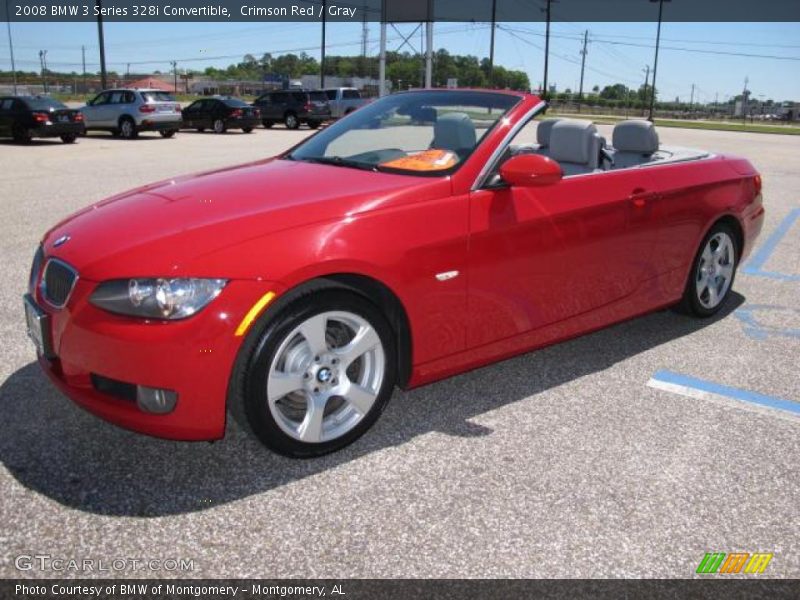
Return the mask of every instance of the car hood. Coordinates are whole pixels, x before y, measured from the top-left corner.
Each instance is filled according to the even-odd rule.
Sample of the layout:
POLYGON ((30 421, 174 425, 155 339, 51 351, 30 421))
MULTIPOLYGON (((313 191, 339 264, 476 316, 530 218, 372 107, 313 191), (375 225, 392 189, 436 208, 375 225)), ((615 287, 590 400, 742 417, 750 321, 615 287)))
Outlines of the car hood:
POLYGON ((74 266, 83 278, 95 281, 121 277, 184 276, 193 274, 187 270, 198 257, 279 231, 340 219, 419 198, 425 188, 442 190, 447 181, 276 159, 268 160, 160 182, 117 195, 90 206, 62 221, 46 234, 43 243, 46 255, 58 257, 74 266))

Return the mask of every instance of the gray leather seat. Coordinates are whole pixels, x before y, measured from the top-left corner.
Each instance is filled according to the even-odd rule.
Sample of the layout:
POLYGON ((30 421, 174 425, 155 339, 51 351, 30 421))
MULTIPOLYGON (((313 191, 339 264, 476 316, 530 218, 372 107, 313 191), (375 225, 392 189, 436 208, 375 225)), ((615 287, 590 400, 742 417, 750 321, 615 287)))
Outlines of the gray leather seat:
POLYGON ((434 125, 434 136, 431 147, 436 148, 450 150, 462 156, 471 152, 477 143, 476 129, 471 119, 466 113, 454 112, 439 116, 434 125))
POLYGON ((536 132, 537 141, 539 148, 538 148, 540 152, 545 151, 549 148, 552 129, 556 123, 563 119, 551 118, 549 119, 544 119, 538 124, 536 132))
POLYGON ((627 120, 619 123, 613 128, 612 143, 614 150, 614 169, 631 167, 651 161, 653 154, 659 150, 659 137, 652 122, 642 120, 627 120))
POLYGON ((594 124, 589 121, 562 119, 552 127, 550 138, 549 157, 559 163, 565 176, 592 172, 598 169, 601 139, 594 124))

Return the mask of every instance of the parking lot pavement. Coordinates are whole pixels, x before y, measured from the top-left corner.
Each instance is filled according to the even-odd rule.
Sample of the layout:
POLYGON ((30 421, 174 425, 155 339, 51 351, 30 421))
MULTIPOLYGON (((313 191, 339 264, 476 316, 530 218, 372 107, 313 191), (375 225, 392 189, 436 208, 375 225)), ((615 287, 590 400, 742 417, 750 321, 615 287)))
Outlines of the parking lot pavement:
MULTIPOLYGON (((81 411, 52 388, 33 363, 34 352, 24 333, 21 302, 35 245, 48 227, 78 208, 126 188, 183 173, 219 167, 271 155, 308 135, 277 128, 248 135, 180 133, 173 141, 149 135, 130 142, 97 135, 71 146, 42 141, 26 147, 0 143, 2 277, 7 283, 0 292, 0 577, 102 576, 110 573, 18 571, 14 564, 19 555, 47 554, 54 558, 192 560, 194 577, 582 577, 691 577, 706 552, 774 552, 765 576, 800 577, 799 419, 771 410, 747 410, 746 403, 681 395, 646 385, 659 370, 800 403, 800 281, 740 272, 735 285, 736 294, 720 317, 703 322, 664 311, 410 392, 397 392, 376 427, 352 447, 319 460, 295 461, 273 455, 233 424, 227 438, 214 444, 161 441, 122 431, 81 411)), ((668 129, 660 131, 664 143, 738 153, 750 158, 763 173, 767 214, 762 245, 800 205, 800 141, 795 137, 668 129)), ((764 258, 762 271, 797 276, 800 220, 792 222, 764 258)), ((175 571, 125 571, 126 576, 176 576, 175 571)))

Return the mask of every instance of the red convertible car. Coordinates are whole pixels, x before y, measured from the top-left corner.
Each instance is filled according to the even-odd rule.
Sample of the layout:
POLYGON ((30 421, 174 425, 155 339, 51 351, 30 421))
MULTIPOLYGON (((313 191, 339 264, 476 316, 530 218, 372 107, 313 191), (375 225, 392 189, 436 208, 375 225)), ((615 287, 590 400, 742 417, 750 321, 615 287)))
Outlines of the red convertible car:
POLYGON ((40 364, 58 388, 86 410, 121 426, 156 436, 184 440, 210 440, 224 436, 227 409, 243 417, 266 446, 289 456, 313 456, 336 450, 355 440, 377 420, 396 385, 408 389, 675 304, 700 318, 716 314, 730 294, 737 266, 750 250, 763 222, 760 176, 746 159, 661 145, 652 123, 626 120, 615 127, 609 143, 590 121, 537 119, 546 106, 538 97, 524 93, 469 90, 424 90, 391 95, 362 108, 281 155, 258 162, 152 184, 99 202, 61 222, 45 235, 35 255, 25 305, 28 330, 37 347, 40 364))

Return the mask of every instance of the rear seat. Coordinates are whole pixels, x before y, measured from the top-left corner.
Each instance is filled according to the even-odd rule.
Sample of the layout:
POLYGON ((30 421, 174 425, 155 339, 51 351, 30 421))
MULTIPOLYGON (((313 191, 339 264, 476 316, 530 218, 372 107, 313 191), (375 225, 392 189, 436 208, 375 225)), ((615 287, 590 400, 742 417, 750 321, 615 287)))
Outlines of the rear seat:
POLYGON ((602 140, 594 124, 590 121, 563 119, 553 125, 549 141, 549 157, 559 163, 565 176, 589 173, 599 170, 599 159, 602 140))
POLYGON ((641 120, 629 120, 618 123, 613 129, 612 140, 614 164, 613 169, 627 168, 650 162, 653 158, 653 154, 659 150, 659 137, 652 122, 641 120))

